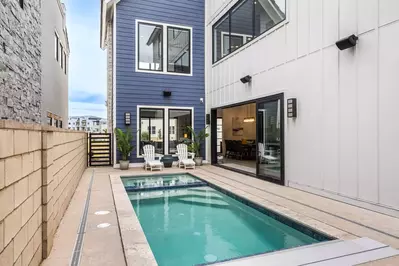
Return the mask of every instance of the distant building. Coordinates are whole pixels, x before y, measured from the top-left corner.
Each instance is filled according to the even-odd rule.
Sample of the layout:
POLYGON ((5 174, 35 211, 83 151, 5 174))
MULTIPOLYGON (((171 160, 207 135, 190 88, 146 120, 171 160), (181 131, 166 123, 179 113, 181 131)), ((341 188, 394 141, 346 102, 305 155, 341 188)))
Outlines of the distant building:
POLYGON ((42 74, 41 82, 42 88, 42 97, 41 95, 42 107, 41 114, 42 124, 46 124, 58 127, 63 127, 63 120, 65 123, 68 119, 68 90, 69 50, 68 34, 66 24, 66 9, 64 4, 59 0, 42 1, 41 9, 42 31, 42 60, 41 58, 42 74))
POLYGON ((83 131, 95 133, 104 133, 108 131, 107 128, 107 120, 99 117, 91 116, 73 116, 69 118, 68 124, 68 128, 72 130, 83 131))

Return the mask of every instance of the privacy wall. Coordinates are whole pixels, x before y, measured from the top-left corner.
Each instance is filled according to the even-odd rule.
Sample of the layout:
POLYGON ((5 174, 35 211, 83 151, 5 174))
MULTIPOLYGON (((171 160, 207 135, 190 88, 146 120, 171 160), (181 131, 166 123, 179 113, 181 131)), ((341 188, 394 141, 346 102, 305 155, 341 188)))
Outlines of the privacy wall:
POLYGON ((55 232, 63 216, 80 179, 87 165, 87 136, 85 132, 70 131, 44 126, 17 123, 13 121, 0 120, 0 266, 17 265, 39 265, 41 261, 49 255, 52 247, 55 232))
POLYGON ((320 193, 339 196, 399 210, 398 188, 399 184, 398 172, 399 129, 397 101, 399 97, 399 1, 391 0, 287 0, 287 20, 217 63, 212 64, 212 26, 236 1, 207 0, 206 33, 206 88, 208 109, 284 92, 286 98, 298 98, 298 119, 286 119, 286 141, 285 145, 286 163, 286 185, 298 187, 320 193), (358 35, 359 41, 357 47, 340 52, 335 45, 336 41, 352 34, 358 35), (252 75, 251 85, 244 85, 239 80, 246 75, 252 75))

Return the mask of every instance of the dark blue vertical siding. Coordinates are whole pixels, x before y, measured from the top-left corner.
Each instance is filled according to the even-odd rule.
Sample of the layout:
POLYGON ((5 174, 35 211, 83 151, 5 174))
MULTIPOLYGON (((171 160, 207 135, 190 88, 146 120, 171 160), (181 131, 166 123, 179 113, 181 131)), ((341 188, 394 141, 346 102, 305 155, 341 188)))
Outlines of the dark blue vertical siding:
MULTIPOLYGON (((137 131, 137 105, 171 106, 194 107, 194 129, 202 129, 205 125, 205 105, 200 103, 200 97, 205 99, 204 70, 204 33, 205 27, 204 16, 205 0, 122 0, 117 4, 116 13, 116 126, 124 129, 124 112, 130 112, 132 116, 132 122, 131 129, 134 134, 134 145, 136 145, 137 131), (193 71, 193 76, 183 76, 135 72, 135 23, 137 19, 192 27, 193 71), (172 96, 168 98, 163 97, 163 92, 166 88, 172 92, 172 96)), ((142 160, 136 159, 136 150, 131 156, 131 162, 137 162, 142 160)))

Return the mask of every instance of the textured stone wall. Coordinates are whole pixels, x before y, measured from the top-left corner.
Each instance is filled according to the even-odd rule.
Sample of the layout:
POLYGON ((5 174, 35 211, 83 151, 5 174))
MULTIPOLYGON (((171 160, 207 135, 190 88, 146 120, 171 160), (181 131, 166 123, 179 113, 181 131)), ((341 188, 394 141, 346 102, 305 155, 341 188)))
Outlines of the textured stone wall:
POLYGON ((87 166, 87 134, 83 132, 58 129, 52 127, 21 123, 8 120, 0 120, 0 266, 25 265, 37 266, 51 251, 54 236, 57 228, 76 189, 82 175, 87 166))
POLYGON ((112 21, 107 24, 107 38, 106 42, 107 50, 107 127, 108 133, 112 133, 113 131, 113 23, 112 21))
POLYGON ((35 0, 25 1, 23 10, 19 5, 19 1, 15 0, 0 0, 0 62, 5 63, 8 69, 8 75, 4 80, 0 80, 0 119, 2 117, 23 122, 31 122, 40 123, 41 103, 41 31, 40 0, 35 0))

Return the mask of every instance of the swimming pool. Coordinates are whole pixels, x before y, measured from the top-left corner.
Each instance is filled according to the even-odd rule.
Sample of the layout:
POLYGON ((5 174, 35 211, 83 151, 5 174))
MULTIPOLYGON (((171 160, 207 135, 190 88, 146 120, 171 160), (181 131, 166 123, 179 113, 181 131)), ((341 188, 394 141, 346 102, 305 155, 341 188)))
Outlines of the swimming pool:
POLYGON ((162 184, 161 180, 165 180, 165 184, 175 183, 184 180, 191 184, 195 181, 204 182, 190 175, 179 175, 177 176, 161 176, 132 178, 124 180, 125 186, 131 184, 134 178, 139 184, 144 181, 153 185, 151 190, 144 189, 133 192, 128 192, 129 198, 139 220, 158 265, 163 266, 197 265, 233 259, 241 257, 284 249, 330 240, 330 238, 281 216, 276 217, 276 214, 259 206, 250 207, 248 202, 231 194, 230 196, 209 186, 190 187, 174 189, 164 189, 161 185, 157 186, 153 183, 162 184))

